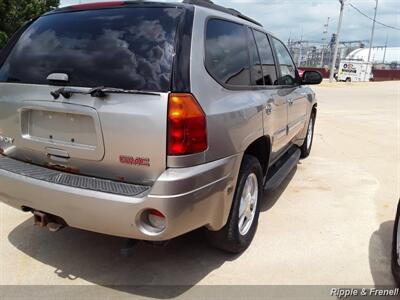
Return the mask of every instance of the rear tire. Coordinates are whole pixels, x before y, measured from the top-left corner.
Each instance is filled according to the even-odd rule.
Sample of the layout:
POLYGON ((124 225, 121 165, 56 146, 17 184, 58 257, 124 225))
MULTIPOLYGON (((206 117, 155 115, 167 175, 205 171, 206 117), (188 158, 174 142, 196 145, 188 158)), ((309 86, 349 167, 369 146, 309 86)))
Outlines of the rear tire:
POLYGON ((238 178, 237 186, 235 192, 230 214, 226 225, 220 231, 207 231, 207 237, 210 243, 215 247, 234 254, 242 253, 251 243, 255 234, 258 224, 263 187, 262 183, 263 177, 260 162, 254 157, 246 154, 243 159, 238 178))
POLYGON ((347 77, 349 78, 346 78, 345 82, 351 82, 351 78, 347 77))
POLYGON ((314 131, 316 118, 316 114, 315 111, 312 111, 310 119, 308 124, 307 131, 306 139, 305 139, 303 144, 300 148, 301 152, 301 157, 302 159, 306 158, 310 155, 312 147, 314 135, 314 131))

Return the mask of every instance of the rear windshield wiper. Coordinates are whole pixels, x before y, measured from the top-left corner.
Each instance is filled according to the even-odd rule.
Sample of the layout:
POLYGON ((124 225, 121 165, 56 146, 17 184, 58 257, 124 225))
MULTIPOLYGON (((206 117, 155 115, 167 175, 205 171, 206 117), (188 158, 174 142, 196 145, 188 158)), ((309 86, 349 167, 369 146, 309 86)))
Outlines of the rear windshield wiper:
POLYGON ((87 93, 89 94, 93 97, 97 97, 101 98, 106 97, 106 95, 111 93, 122 94, 134 94, 153 95, 160 95, 160 93, 146 91, 136 90, 129 90, 116 88, 102 87, 95 87, 97 88, 93 88, 87 93))
POLYGON ((73 94, 77 94, 90 95, 93 97, 104 98, 110 93, 125 94, 131 94, 154 95, 160 95, 159 93, 136 90, 128 90, 116 88, 102 87, 96 87, 89 90, 82 88, 64 87, 50 93, 54 98, 54 99, 58 99, 61 94, 64 98, 69 99, 73 94))

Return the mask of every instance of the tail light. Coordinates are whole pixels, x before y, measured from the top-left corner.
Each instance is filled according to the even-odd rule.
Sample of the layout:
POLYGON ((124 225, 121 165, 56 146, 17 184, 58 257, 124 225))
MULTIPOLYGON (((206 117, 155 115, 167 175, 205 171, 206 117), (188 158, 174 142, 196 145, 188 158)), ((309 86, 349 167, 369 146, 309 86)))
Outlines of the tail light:
POLYGON ((169 94, 168 115, 168 155, 172 156, 193 154, 205 151, 208 147, 207 140, 206 118, 203 111, 192 94, 169 94))

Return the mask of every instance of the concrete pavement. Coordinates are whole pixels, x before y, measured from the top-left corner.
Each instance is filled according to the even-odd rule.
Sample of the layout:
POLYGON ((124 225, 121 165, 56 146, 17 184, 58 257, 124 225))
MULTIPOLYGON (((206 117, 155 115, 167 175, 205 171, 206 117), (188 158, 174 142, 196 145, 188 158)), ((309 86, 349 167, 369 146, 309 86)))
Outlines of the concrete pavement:
MULTIPOLYGON (((200 231, 192 233, 172 241, 166 247, 157 248, 144 243, 137 244, 132 255, 128 258, 119 253, 126 240, 69 228, 54 234, 32 226, 31 216, 0 203, 0 284, 15 285, 91 285, 112 286, 110 295, 129 292, 122 286, 137 285, 185 285, 170 295, 177 296, 190 291, 193 285, 248 285, 380 285, 393 284, 390 268, 390 251, 393 222, 400 191, 400 82, 360 83, 332 83, 325 83, 315 88, 319 102, 315 140, 310 158, 300 162, 281 187, 264 197, 258 230, 252 246, 240 256, 231 256, 207 246, 200 231)), ((145 295, 159 299, 160 295, 150 293, 145 295)))

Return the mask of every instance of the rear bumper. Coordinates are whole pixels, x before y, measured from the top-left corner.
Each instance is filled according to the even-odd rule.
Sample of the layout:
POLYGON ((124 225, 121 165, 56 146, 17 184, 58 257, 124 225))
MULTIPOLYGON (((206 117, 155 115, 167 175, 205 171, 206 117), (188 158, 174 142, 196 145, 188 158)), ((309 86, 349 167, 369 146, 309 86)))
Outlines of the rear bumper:
POLYGON ((232 201, 236 178, 240 164, 239 156, 234 156, 192 168, 167 169, 147 192, 135 197, 119 195, 63 185, 36 179, 7 170, 0 169, 0 201, 18 209, 26 207, 52 214, 63 218, 69 226, 101 233, 138 239, 158 241, 167 240, 198 228, 205 226, 213 230, 217 230, 223 227, 228 217, 232 201), (141 213, 147 209, 156 209, 162 212, 167 218, 167 227, 161 234, 148 233, 140 224, 141 213))

